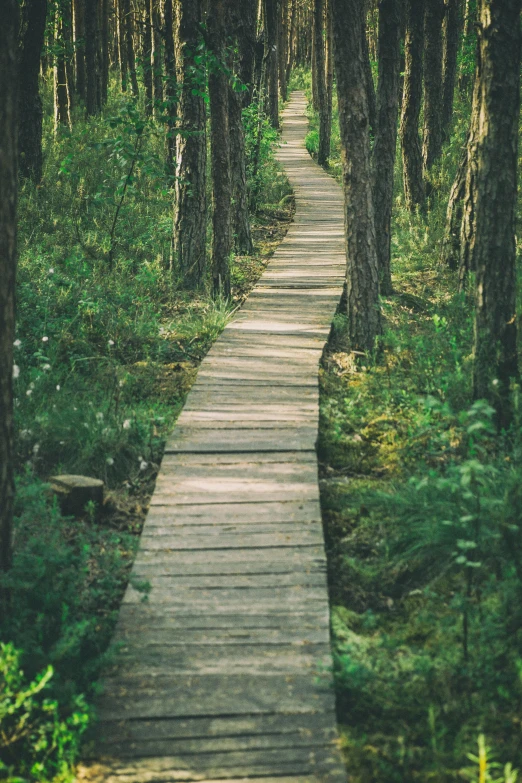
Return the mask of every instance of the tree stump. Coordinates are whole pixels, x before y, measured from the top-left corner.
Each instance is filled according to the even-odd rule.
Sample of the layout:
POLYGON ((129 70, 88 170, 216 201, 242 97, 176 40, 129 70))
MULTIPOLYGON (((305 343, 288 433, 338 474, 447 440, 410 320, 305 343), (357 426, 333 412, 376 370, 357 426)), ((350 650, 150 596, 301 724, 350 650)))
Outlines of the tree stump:
POLYGON ((88 503, 93 502, 98 508, 102 506, 104 498, 104 486, 103 481, 89 477, 78 475, 61 475, 52 477, 49 479, 53 492, 57 495, 62 512, 67 515, 80 516, 85 513, 85 509, 88 503))

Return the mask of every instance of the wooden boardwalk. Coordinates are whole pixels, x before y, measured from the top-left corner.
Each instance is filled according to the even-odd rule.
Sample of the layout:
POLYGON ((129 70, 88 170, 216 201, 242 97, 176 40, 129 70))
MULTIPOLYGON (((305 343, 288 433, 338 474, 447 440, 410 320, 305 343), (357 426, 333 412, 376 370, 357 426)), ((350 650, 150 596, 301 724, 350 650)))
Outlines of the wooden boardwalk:
POLYGON ((108 680, 99 706, 101 715, 96 762, 82 771, 82 777, 119 783, 244 780, 285 783, 340 783, 347 780, 336 742, 335 706, 331 679, 328 600, 315 445, 318 427, 318 364, 342 288, 345 267, 342 193, 337 184, 310 159, 303 145, 307 127, 304 94, 294 93, 284 114, 283 144, 278 154, 296 193, 297 209, 294 223, 254 291, 203 361, 197 379, 167 447, 133 570, 134 579, 150 581, 152 588, 147 600, 129 585, 122 607, 114 641, 122 643, 121 662, 108 680))

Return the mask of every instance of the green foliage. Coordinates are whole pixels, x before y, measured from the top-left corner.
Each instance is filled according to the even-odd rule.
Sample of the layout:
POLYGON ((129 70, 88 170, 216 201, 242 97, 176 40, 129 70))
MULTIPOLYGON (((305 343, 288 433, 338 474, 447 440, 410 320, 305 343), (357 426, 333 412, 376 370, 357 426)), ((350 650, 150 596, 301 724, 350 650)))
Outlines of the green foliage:
MULTIPOLYGON (((382 302, 386 328, 375 355, 358 364, 343 349, 341 316, 334 323, 333 338, 321 374, 321 428, 318 453, 324 466, 322 496, 328 554, 334 642, 334 666, 345 753, 351 776, 356 783, 409 783, 414 781, 515 780, 515 769, 492 761, 482 736, 487 735, 498 756, 520 767, 519 715, 522 704, 522 620, 521 497, 522 474, 519 390, 513 389, 515 421, 509 434, 496 432, 492 408, 483 401, 472 403, 472 300, 468 294, 458 294, 455 278, 439 262, 447 199, 465 139, 470 112, 467 87, 457 97, 453 135, 431 177, 435 189, 424 214, 411 214, 404 208, 400 158, 397 162, 392 248, 395 295, 382 302), (478 737, 482 737, 479 756, 472 754, 478 737)), ((336 175, 341 171, 336 142, 332 143, 331 166, 336 175)), ((317 124, 314 114, 308 140, 312 153, 317 124)))
POLYGON ((0 747, 2 752, 0 762, 0 778, 16 783, 22 783, 26 780, 72 780, 70 770, 78 752, 80 739, 89 722, 89 711, 82 696, 75 697, 68 714, 62 714, 57 701, 47 696, 54 669, 50 665, 32 680, 27 680, 21 668, 21 653, 11 644, 0 644, 0 747))

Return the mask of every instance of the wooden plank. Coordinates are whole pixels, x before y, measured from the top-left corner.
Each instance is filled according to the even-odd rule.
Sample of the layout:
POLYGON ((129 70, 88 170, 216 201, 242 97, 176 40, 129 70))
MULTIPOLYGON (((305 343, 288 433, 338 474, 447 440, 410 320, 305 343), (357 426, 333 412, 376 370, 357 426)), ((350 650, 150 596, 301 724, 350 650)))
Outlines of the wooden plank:
POLYGON ((318 420, 318 366, 345 278, 344 207, 339 187, 308 156, 302 143, 307 130, 304 95, 296 95, 286 111, 281 157, 296 193, 297 218, 254 291, 206 357, 168 444, 113 639, 118 655, 98 705, 101 718, 93 758, 105 762, 81 768, 78 779, 116 783, 170 783, 176 781, 275 783, 339 783, 347 779, 336 744, 335 709, 330 669, 328 598, 315 449, 318 420), (149 593, 135 589, 140 582, 149 582, 149 593))

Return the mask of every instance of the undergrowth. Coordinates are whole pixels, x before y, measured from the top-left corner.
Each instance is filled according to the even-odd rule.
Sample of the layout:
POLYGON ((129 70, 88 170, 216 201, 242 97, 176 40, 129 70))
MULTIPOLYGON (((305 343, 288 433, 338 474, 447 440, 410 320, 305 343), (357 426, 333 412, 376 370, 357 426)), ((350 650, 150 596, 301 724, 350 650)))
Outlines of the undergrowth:
POLYGON ((18 302, 15 366, 16 459, 18 472, 13 568, 0 585, 8 610, 0 621, 0 779, 15 781, 71 780, 82 734, 94 715, 92 704, 132 562, 165 442, 195 376, 198 364, 262 272, 273 249, 284 234, 292 213, 289 184, 276 165, 273 149, 276 136, 250 107, 245 116, 247 150, 259 149, 258 167, 249 166, 249 186, 255 194, 253 217, 254 256, 232 258, 232 301, 213 300, 206 289, 191 296, 179 289, 170 257, 174 184, 164 168, 163 129, 144 117, 142 106, 118 95, 115 85, 103 116, 86 121, 77 106, 72 131, 53 136, 50 85, 42 83, 44 102, 44 177, 38 188, 26 182, 20 192, 18 302), (80 519, 63 517, 47 481, 57 473, 82 474, 103 479, 109 492, 102 510, 88 506, 80 519), (261 127, 261 144, 253 137, 261 127))
MULTIPOLYGON (((458 294, 456 278, 439 262, 447 199, 465 136, 469 106, 464 99, 456 105, 454 135, 431 179, 435 191, 424 214, 409 214, 403 204, 400 157, 398 153, 392 247, 395 295, 383 300, 384 333, 374 355, 356 363, 335 337, 342 332, 342 316, 337 317, 321 372, 321 419, 318 452, 322 467, 321 493, 327 546, 338 714, 349 778, 354 783, 478 780, 515 781, 517 771, 496 761, 502 759, 522 767, 521 709, 522 705, 522 592, 521 403, 517 387, 512 390, 515 421, 509 433, 497 433, 491 407, 482 401, 473 403, 471 386, 473 301, 470 294, 458 294)), ((340 146, 335 105, 330 170, 335 177, 340 175, 340 146)), ((317 152, 317 115, 310 109, 311 128, 306 143, 312 156, 317 152)), ((301 87, 311 91, 305 75, 299 75, 301 87)))

